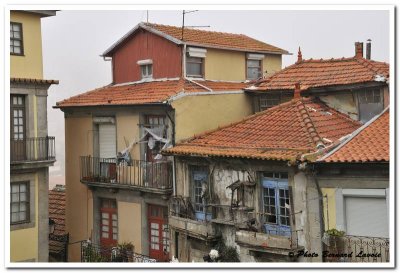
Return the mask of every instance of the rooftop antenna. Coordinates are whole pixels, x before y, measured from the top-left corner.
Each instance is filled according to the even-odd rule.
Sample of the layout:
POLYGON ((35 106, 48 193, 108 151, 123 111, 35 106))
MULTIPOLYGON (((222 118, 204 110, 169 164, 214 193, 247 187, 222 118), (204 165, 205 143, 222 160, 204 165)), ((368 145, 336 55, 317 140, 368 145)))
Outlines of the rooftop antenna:
POLYGON ((184 38, 184 29, 185 27, 187 28, 204 27, 210 27, 209 25, 207 26, 185 26, 185 19, 185 14, 196 12, 199 10, 189 10, 187 11, 183 10, 182 13, 182 26, 181 39, 183 42, 184 38))

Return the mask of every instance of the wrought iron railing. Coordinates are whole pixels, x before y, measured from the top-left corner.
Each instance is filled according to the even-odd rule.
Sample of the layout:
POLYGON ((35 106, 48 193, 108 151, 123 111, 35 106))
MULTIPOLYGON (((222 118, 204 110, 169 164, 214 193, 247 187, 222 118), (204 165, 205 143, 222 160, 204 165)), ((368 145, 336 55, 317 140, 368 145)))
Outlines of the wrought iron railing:
POLYGON ((358 236, 344 235, 346 236, 326 236, 325 241, 325 247, 324 260, 327 262, 368 262, 372 263, 381 262, 389 262, 389 238, 376 237, 358 236))
POLYGON ((118 247, 106 247, 93 244, 87 241, 81 241, 81 262, 121 262, 144 263, 153 263, 157 262, 157 260, 141 254, 136 253, 133 251, 125 249, 118 247))
POLYGON ((172 163, 169 161, 149 162, 138 160, 132 160, 130 164, 122 163, 117 163, 117 159, 111 158, 111 159, 83 156, 80 160, 81 181, 88 183, 111 184, 158 189, 172 189, 172 163))
POLYGON ((36 161, 55 160, 56 153, 55 146, 55 137, 38 137, 34 138, 16 139, 11 139, 10 144, 10 151, 11 163, 32 161, 36 161))

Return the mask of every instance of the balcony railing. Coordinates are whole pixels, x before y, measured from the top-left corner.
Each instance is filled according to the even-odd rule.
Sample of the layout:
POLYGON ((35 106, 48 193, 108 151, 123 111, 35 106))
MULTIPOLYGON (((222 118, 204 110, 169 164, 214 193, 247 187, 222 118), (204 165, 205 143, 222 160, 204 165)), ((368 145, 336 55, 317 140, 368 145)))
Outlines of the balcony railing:
POLYGON ((86 241, 81 241, 81 262, 122 262, 145 263, 153 263, 157 262, 156 260, 144 255, 136 253, 132 251, 124 249, 117 247, 107 247, 96 245, 86 241))
POLYGON ((389 262, 389 238, 358 236, 357 236, 346 235, 344 236, 328 236, 325 241, 325 262, 368 262, 372 263, 381 262, 389 262))
POLYGON ((55 137, 38 137, 36 138, 15 139, 11 139, 10 146, 10 151, 11 163, 23 162, 36 161, 40 161, 55 160, 56 153, 55 146, 55 137))
POLYGON ((85 183, 111 186, 132 187, 137 187, 163 190, 172 188, 172 162, 168 161, 152 162, 148 162, 134 159, 130 165, 119 164, 116 159, 112 158, 111 159, 82 156, 80 160, 81 181, 85 183))

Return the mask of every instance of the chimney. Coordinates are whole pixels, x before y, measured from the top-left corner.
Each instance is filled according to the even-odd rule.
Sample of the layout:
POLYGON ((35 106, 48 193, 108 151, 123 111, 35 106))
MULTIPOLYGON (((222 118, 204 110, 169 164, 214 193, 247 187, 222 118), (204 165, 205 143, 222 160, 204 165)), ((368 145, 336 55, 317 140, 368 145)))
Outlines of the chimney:
POLYGON ((370 60, 371 58, 371 39, 368 39, 366 45, 366 59, 370 60))
POLYGON ((363 43, 361 42, 355 42, 355 57, 358 58, 363 58, 363 43))
POLYGON ((298 52, 298 56, 297 63, 301 62, 302 60, 302 54, 300 46, 299 47, 298 52))
POLYGON ((299 82, 295 84, 294 96, 293 99, 297 99, 301 97, 300 92, 301 94, 300 84, 299 82))

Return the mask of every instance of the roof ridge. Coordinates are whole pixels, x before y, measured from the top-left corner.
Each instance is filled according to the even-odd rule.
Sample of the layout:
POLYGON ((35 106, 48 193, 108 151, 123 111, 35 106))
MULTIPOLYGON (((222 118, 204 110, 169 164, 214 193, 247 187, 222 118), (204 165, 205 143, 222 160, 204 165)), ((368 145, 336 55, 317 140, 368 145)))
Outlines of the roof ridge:
MULTIPOLYGON (((324 143, 317 130, 306 106, 302 97, 298 102, 296 106, 297 110, 300 115, 301 120, 304 124, 309 136, 314 144, 316 145, 317 149, 319 149, 319 146, 323 145, 324 147, 324 143)), ((314 99, 307 99, 310 101, 314 101, 314 99)))
MULTIPOLYGON (((222 34, 228 34, 232 35, 245 36, 252 39, 255 39, 244 34, 238 33, 225 32, 212 30, 203 30, 191 28, 185 28, 186 30, 190 30, 194 31, 203 32, 215 33, 222 34)), ((162 24, 155 23, 141 22, 142 23, 146 25, 151 27, 152 26, 157 26, 170 27, 180 29, 183 27, 178 26, 162 24)), ((162 30, 161 32, 163 32, 162 30)), ((256 41, 258 41, 257 39, 256 41)))
POLYGON ((386 73, 382 71, 378 68, 375 66, 374 62, 378 62, 376 61, 368 60, 364 58, 355 58, 357 61, 359 63, 365 67, 365 68, 369 69, 378 74, 385 75, 386 73), (368 63, 368 65, 364 65, 367 63, 368 63))

